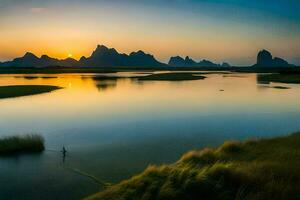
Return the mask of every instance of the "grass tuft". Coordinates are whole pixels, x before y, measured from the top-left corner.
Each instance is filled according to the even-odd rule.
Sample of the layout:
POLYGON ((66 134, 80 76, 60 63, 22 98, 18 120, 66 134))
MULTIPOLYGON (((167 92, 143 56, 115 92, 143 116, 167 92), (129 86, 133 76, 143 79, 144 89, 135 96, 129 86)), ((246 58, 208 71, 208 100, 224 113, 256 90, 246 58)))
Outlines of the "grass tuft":
POLYGON ((219 149, 220 152, 231 154, 240 153, 242 150, 242 143, 235 141, 228 141, 224 143, 219 149))
POLYGON ((31 135, 3 137, 5 138, 0 139, 0 155, 4 155, 20 153, 37 153, 41 152, 45 149, 44 144, 44 139, 41 135, 29 134, 31 135))

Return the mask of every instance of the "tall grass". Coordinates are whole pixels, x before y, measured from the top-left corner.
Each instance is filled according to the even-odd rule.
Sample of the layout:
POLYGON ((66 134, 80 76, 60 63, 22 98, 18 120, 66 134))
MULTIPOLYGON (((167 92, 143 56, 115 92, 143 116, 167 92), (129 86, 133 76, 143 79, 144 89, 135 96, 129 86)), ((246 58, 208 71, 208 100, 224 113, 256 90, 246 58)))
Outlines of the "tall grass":
POLYGON ((19 136, 15 136, 5 137, 0 139, 0 155, 14 154, 17 153, 36 153, 41 152, 45 149, 44 144, 44 139, 42 136, 34 134, 28 134, 30 135, 19 136))
POLYGON ((300 133, 285 137, 270 139, 254 140, 243 142, 226 142, 218 148, 214 149, 207 149, 189 152, 183 156, 179 161, 171 165, 157 166, 151 166, 139 175, 115 185, 87 199, 92 200, 98 199, 101 200, 197 200, 201 199, 212 200, 238 200, 243 199, 256 200, 273 199, 277 200, 286 199, 300 199, 300 133))

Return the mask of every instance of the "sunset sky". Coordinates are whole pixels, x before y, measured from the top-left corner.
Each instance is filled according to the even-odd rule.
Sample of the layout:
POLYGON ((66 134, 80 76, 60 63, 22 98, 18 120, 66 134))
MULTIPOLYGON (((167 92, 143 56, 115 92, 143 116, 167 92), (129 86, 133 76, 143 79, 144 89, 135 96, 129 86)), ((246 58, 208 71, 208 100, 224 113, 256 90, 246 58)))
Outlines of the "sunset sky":
POLYGON ((295 0, 152 0, 42 0, 0 0, 0 62, 21 56, 28 51, 32 52, 39 56, 46 54, 53 57, 64 58, 71 55, 78 60, 82 56, 89 56, 99 43, 114 48, 121 52, 127 53, 141 49, 149 53, 154 54, 156 58, 164 62, 168 61, 169 57, 179 55, 184 56, 188 55, 196 60, 207 59, 218 62, 225 61, 237 65, 246 65, 253 64, 258 50, 263 49, 268 49, 276 56, 282 57, 295 64, 300 64, 300 1, 295 0))

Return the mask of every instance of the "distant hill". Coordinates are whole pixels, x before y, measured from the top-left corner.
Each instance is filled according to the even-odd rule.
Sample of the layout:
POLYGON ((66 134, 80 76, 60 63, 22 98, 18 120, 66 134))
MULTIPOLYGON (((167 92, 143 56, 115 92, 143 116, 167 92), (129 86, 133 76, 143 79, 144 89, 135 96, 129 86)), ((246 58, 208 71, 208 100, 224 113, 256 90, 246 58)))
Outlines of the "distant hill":
POLYGON ((268 51, 266 50, 262 50, 258 53, 257 58, 257 63, 253 66, 256 67, 292 67, 296 65, 289 64, 286 60, 285 60, 281 58, 275 57, 273 58, 272 54, 268 51))
POLYGON ((39 58, 35 55, 33 53, 27 52, 23 57, 15 58, 14 60, 2 63, 1 66, 6 67, 40 67, 59 66, 69 67, 73 66, 75 67, 80 66, 79 62, 74 59, 70 58, 65 59, 61 60, 49 57, 50 56, 44 55, 39 58))
POLYGON ((229 67, 231 66, 227 63, 219 64, 214 63, 210 61, 206 60, 205 59, 199 62, 197 62, 187 56, 184 60, 183 58, 179 56, 174 56, 176 57, 171 57, 168 63, 170 66, 175 67, 229 67))
POLYGON ((126 54, 121 54, 117 52, 114 48, 107 48, 106 46, 102 45, 98 45, 96 49, 92 54, 90 57, 86 58, 87 57, 82 57, 79 62, 80 62, 81 66, 88 67, 103 67, 124 66, 131 66, 152 67, 161 67, 166 66, 166 65, 156 60, 153 55, 147 54, 142 51, 141 50, 137 52, 133 52, 128 55, 126 54))

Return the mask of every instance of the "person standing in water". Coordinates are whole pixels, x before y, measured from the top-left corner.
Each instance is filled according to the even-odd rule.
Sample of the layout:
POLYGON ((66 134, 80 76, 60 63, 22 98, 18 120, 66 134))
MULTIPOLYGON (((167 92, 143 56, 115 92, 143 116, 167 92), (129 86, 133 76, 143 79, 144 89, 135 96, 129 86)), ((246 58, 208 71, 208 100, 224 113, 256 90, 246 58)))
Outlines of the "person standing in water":
POLYGON ((67 153, 66 149, 63 145, 62 151, 61 151, 63 155, 63 164, 65 161, 66 153, 67 153))

